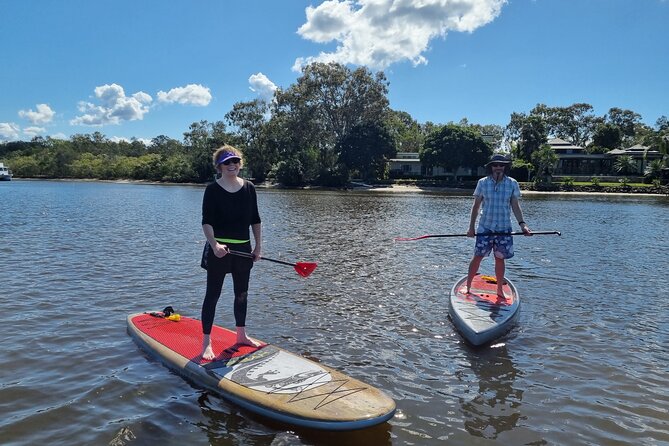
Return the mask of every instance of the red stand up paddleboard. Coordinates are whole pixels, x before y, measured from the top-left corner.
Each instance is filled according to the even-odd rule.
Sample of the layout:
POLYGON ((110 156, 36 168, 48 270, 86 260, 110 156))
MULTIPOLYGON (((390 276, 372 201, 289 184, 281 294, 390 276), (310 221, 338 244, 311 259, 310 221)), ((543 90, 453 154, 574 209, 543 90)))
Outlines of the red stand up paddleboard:
POLYGON ((385 422, 393 416, 396 407, 394 401, 380 390, 323 365, 269 344, 253 347, 236 345, 236 333, 214 324, 211 335, 214 351, 220 354, 212 361, 203 360, 200 356, 202 345, 202 328, 199 320, 181 316, 170 320, 162 317, 162 313, 140 313, 127 316, 128 332, 138 345, 177 373, 218 394, 227 400, 248 410, 275 420, 309 428, 333 430, 350 430, 363 428, 385 422))

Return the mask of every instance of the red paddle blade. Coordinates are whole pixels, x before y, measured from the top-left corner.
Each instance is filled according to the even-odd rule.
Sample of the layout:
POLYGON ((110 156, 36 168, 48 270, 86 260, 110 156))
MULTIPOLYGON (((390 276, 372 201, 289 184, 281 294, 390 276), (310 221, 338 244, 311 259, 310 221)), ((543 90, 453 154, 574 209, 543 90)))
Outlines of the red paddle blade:
POLYGON ((418 240, 424 238, 428 238, 425 236, 421 236, 419 237, 406 238, 404 237, 396 237, 392 240, 397 241, 411 241, 418 240))
POLYGON ((316 269, 317 265, 317 263, 309 262, 297 262, 294 267, 295 271, 301 276, 303 277, 307 277, 316 269))

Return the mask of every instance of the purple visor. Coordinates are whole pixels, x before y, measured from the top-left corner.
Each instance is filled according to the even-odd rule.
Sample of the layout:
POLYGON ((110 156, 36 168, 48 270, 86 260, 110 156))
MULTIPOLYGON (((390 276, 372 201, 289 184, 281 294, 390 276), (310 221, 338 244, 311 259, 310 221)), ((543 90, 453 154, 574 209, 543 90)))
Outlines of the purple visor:
POLYGON ((231 152, 225 151, 220 154, 220 155, 216 164, 219 165, 228 160, 233 159, 241 159, 241 157, 231 152))

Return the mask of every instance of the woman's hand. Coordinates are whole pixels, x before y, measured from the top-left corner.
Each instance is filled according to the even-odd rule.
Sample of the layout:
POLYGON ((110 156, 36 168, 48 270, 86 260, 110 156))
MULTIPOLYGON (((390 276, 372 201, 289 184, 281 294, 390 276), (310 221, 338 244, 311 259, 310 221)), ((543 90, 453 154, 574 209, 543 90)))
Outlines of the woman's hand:
POLYGON ((261 255, 262 251, 260 247, 256 245, 252 253, 254 257, 254 262, 255 262, 261 259, 261 255))
POLYGON ((228 249, 227 245, 221 244, 217 242, 212 248, 216 257, 221 258, 228 254, 228 249))

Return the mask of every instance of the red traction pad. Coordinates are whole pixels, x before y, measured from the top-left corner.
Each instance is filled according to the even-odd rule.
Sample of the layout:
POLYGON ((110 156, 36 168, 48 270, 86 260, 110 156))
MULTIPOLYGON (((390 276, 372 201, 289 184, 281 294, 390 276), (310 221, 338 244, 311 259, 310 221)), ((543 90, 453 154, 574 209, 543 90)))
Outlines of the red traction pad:
POLYGON ((213 361, 204 360, 200 357, 203 337, 201 321, 181 316, 180 321, 172 321, 159 317, 152 316, 147 313, 133 317, 132 322, 138 330, 170 349, 198 364, 219 361, 226 361, 233 358, 247 355, 263 347, 266 344, 256 347, 236 344, 236 333, 216 325, 212 326, 211 338, 214 351, 219 353, 213 361))
POLYGON ((469 296, 466 293, 466 282, 461 285, 457 290, 458 296, 463 299, 480 300, 486 301, 492 304, 505 306, 512 305, 515 297, 509 285, 505 283, 503 289, 505 295, 505 299, 500 299, 497 295, 497 283, 483 279, 481 275, 477 274, 473 279, 469 296))

